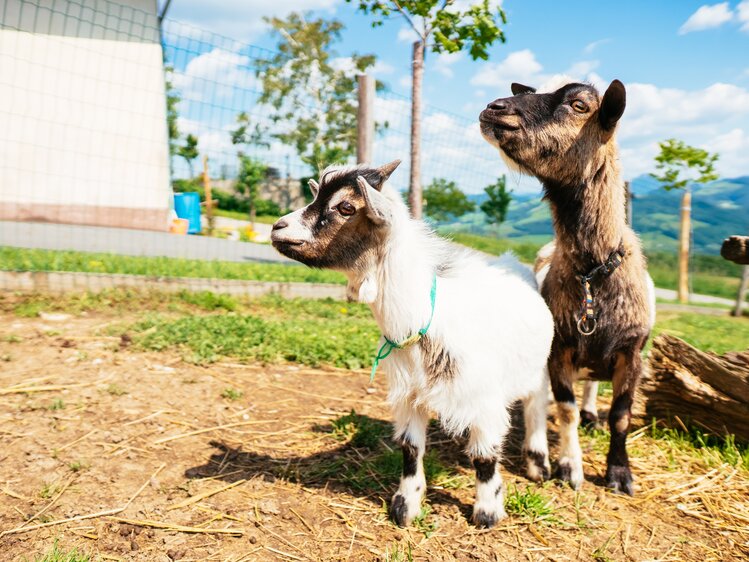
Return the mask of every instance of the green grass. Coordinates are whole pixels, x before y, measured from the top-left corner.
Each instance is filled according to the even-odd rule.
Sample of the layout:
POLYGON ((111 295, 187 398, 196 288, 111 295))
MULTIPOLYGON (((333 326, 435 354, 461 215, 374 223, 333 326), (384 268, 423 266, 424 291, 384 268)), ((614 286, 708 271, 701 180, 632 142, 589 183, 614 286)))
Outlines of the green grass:
POLYGON ((80 552, 75 548, 68 550, 64 550, 59 547, 57 540, 55 540, 52 549, 45 554, 34 558, 34 562, 91 562, 91 556, 80 552))
POLYGON ((108 385, 106 392, 114 396, 121 396, 127 394, 127 391, 118 385, 113 383, 108 385))
POLYGON ((53 401, 48 407, 48 409, 53 411, 60 410, 64 409, 66 407, 64 402, 61 398, 57 398, 53 400, 53 401))
POLYGON ((522 490, 517 486, 511 484, 508 487, 505 502, 505 508, 508 514, 513 514, 531 523, 557 524, 561 521, 555 514, 551 499, 547 498, 539 491, 535 485, 527 485, 522 490))
POLYGON ((332 432, 335 437, 347 440, 355 447, 361 447, 369 449, 375 449, 382 439, 389 435, 392 431, 390 425, 366 416, 359 415, 352 409, 350 413, 339 417, 332 421, 332 432))
POLYGON ((738 318, 730 316, 715 316, 696 313, 678 313, 665 311, 659 313, 654 331, 654 335, 666 333, 679 337, 694 346, 704 351, 711 351, 720 354, 730 351, 740 351, 749 348, 749 317, 738 318))
POLYGON ((56 251, 0 247, 0 269, 10 271, 48 271, 126 274, 153 276, 292 282, 312 282, 344 284, 346 280, 342 274, 335 272, 308 268, 302 265, 228 262, 156 257, 126 256, 111 254, 68 251, 56 251))
POLYGON ((509 250, 513 251, 521 261, 528 263, 533 263, 536 255, 541 246, 536 244, 516 242, 505 238, 495 238, 465 233, 445 233, 445 236, 451 239, 455 242, 492 255, 499 255, 509 250))
POLYGON ((243 396, 243 392, 239 390, 232 388, 228 387, 222 391, 221 395, 223 398, 235 401, 239 399, 243 396))
POLYGON ((249 302, 244 314, 233 313, 198 316, 193 315, 176 318, 155 314, 131 327, 136 344, 143 349, 157 351, 171 349, 183 350, 186 360, 202 364, 214 362, 222 357, 232 357, 242 360, 254 360, 271 363, 290 361, 315 366, 324 364, 355 369, 369 366, 380 334, 368 309, 362 305, 337 302, 329 299, 316 301, 298 299, 286 300, 273 296, 249 302))

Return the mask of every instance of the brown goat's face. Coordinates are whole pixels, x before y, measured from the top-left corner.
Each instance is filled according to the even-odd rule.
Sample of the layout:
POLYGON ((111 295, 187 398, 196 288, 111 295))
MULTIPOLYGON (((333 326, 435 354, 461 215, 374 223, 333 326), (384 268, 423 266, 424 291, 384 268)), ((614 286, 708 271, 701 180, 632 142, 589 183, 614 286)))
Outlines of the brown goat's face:
POLYGON ((355 269, 368 252, 372 252, 379 242, 388 224, 382 197, 379 193, 385 182, 400 162, 397 161, 379 168, 352 168, 334 169, 324 172, 320 179, 320 184, 311 180, 310 185, 315 196, 312 203, 279 219, 272 227, 271 240, 274 248, 284 255, 311 267, 335 269, 348 272, 355 269))
POLYGON ((500 149, 503 154, 522 171, 533 175, 542 180, 552 180, 564 183, 574 183, 596 171, 600 165, 599 156, 612 138, 615 127, 625 108, 626 96, 623 84, 615 79, 602 97, 593 86, 577 83, 568 84, 552 93, 537 94, 533 88, 517 84, 512 84, 513 97, 498 99, 490 103, 479 117, 482 134, 487 142, 500 149))

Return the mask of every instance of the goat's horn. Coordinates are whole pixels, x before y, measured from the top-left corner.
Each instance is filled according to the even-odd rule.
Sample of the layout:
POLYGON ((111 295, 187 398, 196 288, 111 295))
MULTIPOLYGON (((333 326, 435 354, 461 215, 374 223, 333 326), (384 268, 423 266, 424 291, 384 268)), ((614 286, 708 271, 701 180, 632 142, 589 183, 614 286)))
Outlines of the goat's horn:
POLYGON ((393 161, 378 168, 378 170, 383 177, 383 181, 387 180, 390 176, 401 163, 401 160, 397 159, 393 161))
POLYGON ((308 184, 311 190, 313 195, 316 196, 319 190, 319 184, 313 179, 308 179, 308 184))

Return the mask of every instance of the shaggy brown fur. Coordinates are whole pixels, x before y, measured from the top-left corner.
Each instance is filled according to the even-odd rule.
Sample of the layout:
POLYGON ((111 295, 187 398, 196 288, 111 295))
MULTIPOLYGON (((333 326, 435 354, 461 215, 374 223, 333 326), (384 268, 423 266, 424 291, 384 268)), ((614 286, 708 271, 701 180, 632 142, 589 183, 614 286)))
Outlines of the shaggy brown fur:
MULTIPOLYGON (((535 94, 532 88, 513 84, 514 97, 494 100, 480 116, 482 135, 522 171, 536 176, 543 184, 545 197, 551 205, 556 241, 541 250, 536 263, 537 272, 549 266, 541 291, 554 316, 556 329, 549 365, 552 388, 557 402, 574 403, 573 383, 581 370, 586 369, 592 378, 613 380, 614 398, 609 418, 611 441, 608 458, 607 483, 612 489, 632 494, 632 482, 625 445, 633 396, 641 371, 640 353, 649 335, 650 315, 646 283, 646 265, 637 236, 625 223, 625 196, 618 164, 618 153, 613 133, 626 104, 624 86, 615 80, 603 97, 589 84, 569 84, 550 94, 535 94), (596 331, 585 337, 577 329, 583 295, 580 277, 604 262, 618 248, 625 254, 621 266, 608 276, 596 277, 591 284, 598 315, 596 331)), ((569 476, 569 467, 560 467, 560 474, 569 476)))

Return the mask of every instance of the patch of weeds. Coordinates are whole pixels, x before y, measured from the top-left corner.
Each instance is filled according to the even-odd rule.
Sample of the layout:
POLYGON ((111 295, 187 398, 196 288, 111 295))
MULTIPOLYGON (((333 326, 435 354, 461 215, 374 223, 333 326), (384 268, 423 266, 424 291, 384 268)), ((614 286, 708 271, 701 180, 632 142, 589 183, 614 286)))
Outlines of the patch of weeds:
POLYGON ((241 390, 237 390, 229 387, 224 389, 221 395, 223 398, 228 399, 234 401, 239 399, 243 396, 243 392, 241 390))
POLYGON ((205 310, 211 311, 220 309, 228 311, 235 311, 238 306, 238 302, 236 298, 229 295, 222 294, 205 291, 201 292, 180 291, 177 296, 183 302, 197 306, 205 310))
POLYGON ((580 431, 583 436, 588 438, 588 444, 589 448, 598 453, 604 454, 608 451, 610 443, 610 432, 602 427, 591 426, 589 427, 581 427, 580 431))
POLYGON ((430 505, 424 505, 418 516, 413 519, 412 524, 413 527, 424 534, 425 538, 430 538, 436 531, 438 527, 438 522, 436 518, 432 516, 430 505))
MULTIPOLYGON (((365 459, 356 465, 352 463, 343 462, 340 471, 334 472, 330 476, 340 478, 357 491, 389 491, 399 480, 402 470, 402 453, 398 450, 387 450, 365 459)), ((455 488, 462 487, 467 480, 465 477, 450 470, 440 461, 435 450, 429 450, 424 457, 424 470, 428 485, 442 485, 446 483, 455 488)))
MULTIPOLYGON (((349 368, 358 368, 369 364, 379 333, 372 318, 349 318, 343 315, 332 319, 300 314, 287 318, 273 317, 271 312, 263 311, 264 316, 231 314, 202 316, 196 315, 175 319, 156 316, 136 324, 131 331, 136 332, 135 343, 143 349, 158 351, 177 348, 190 352, 185 358, 199 364, 215 362, 221 357, 227 357, 273 363, 289 361, 315 366, 325 364, 349 368)), ((302 309, 305 305, 295 300, 295 305, 286 305, 302 309)))
POLYGON ((56 398, 48 407, 48 409, 53 411, 57 410, 61 410, 65 408, 66 407, 64 401, 60 398, 56 398))
POLYGON ((374 449, 378 444, 381 439, 390 433, 390 425, 386 423, 371 418, 367 416, 359 415, 352 409, 350 413, 342 416, 332 421, 333 435, 337 438, 342 440, 349 439, 351 444, 355 447, 361 447, 370 449, 374 449))
POLYGON ((610 544, 616 533, 614 533, 600 546, 594 550, 591 554, 592 558, 597 562, 613 562, 613 558, 611 558, 607 551, 610 544))
POLYGON ((649 436, 653 439, 658 440, 660 445, 666 445, 674 449, 684 452, 690 452, 701 458, 708 466, 716 466, 724 463, 749 471, 749 445, 737 444, 733 435, 723 436, 715 436, 706 433, 697 428, 688 426, 688 431, 659 426, 657 420, 653 419, 650 428, 649 436))
POLYGON ((69 462, 68 467, 72 472, 76 473, 81 471, 88 467, 88 466, 85 462, 78 460, 69 462))
POLYGON ((110 383, 106 389, 106 392, 114 396, 121 396, 127 394, 127 391, 115 383, 110 383))
POLYGON ((533 523, 541 523, 553 525, 561 523, 559 519, 555 514, 555 511, 552 505, 552 500, 542 495, 535 486, 531 485, 526 486, 524 490, 520 490, 516 485, 508 485, 505 501, 505 508, 508 513, 518 516, 533 523))
POLYGON ((386 550, 382 559, 383 562, 413 562, 412 547, 410 541, 406 548, 397 543, 391 546, 386 550))
MULTIPOLYGON (((64 550, 59 547, 57 539, 55 539, 52 549, 45 554, 35 557, 33 562, 91 562, 91 556, 80 552, 75 548, 68 550, 64 550)), ((28 562, 28 559, 24 558, 25 561, 28 562)))
POLYGON ((7 343, 18 343, 24 340, 23 339, 23 338, 14 334, 10 334, 6 336, 2 339, 7 343))
POLYGON ((39 492, 39 496, 44 499, 48 499, 52 497, 59 489, 56 483, 45 483, 39 492))

